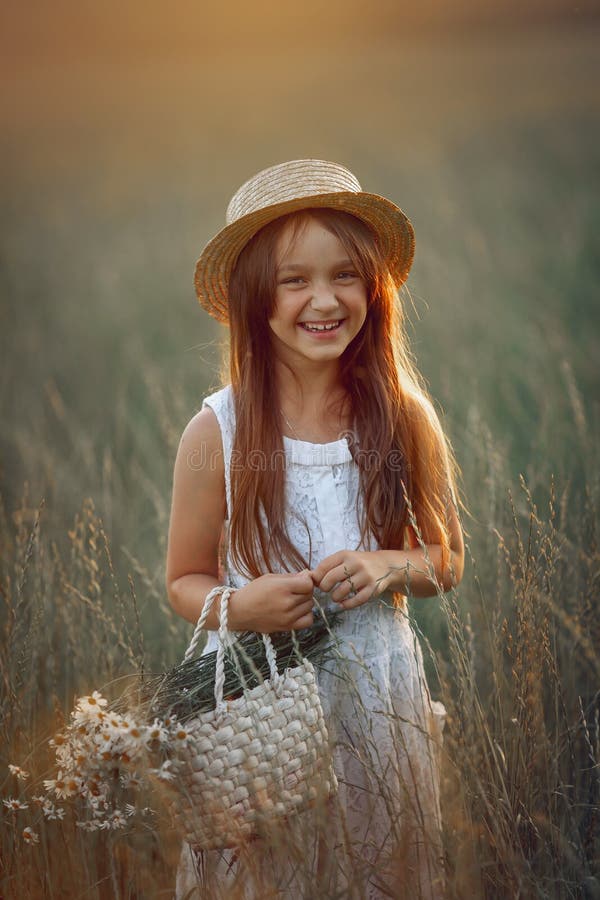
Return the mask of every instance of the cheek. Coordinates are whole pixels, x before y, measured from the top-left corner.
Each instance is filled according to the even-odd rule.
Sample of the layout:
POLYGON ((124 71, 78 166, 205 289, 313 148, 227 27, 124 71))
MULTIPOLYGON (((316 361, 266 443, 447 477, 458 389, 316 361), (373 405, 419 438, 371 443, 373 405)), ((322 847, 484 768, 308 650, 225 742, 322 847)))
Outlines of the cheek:
POLYGON ((271 333, 279 337, 283 337, 284 335, 288 335, 293 324, 293 320, 290 315, 289 311, 283 310, 274 310, 272 316, 267 320, 271 333))
POLYGON ((353 299, 353 304, 352 304, 357 316, 361 319, 362 323, 366 319, 368 306, 366 291, 362 290, 357 293, 353 299))
POLYGON ((276 294, 273 310, 268 320, 271 327, 287 327, 294 324, 301 314, 303 309, 306 304, 306 298, 300 295, 300 291, 293 294, 288 294, 284 296, 276 294))
POLYGON ((270 327, 273 328, 273 327, 277 328, 278 323, 280 323, 284 314, 284 308, 279 298, 276 297, 274 301, 273 306, 268 316, 267 321, 270 327))

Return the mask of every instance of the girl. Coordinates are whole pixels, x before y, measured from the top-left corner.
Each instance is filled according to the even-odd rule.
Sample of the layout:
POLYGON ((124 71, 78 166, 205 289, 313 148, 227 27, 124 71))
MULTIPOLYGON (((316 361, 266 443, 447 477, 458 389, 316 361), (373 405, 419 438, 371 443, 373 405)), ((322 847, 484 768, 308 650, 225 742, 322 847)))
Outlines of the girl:
MULTIPOLYGON (((456 505, 457 463, 407 347, 398 290, 407 278, 414 252, 414 231, 405 214, 390 200, 364 192, 350 171, 331 162, 308 159, 284 163, 258 173, 240 188, 229 203, 226 226, 208 243, 197 264, 194 283, 202 307, 230 328, 229 383, 206 398, 183 432, 175 464, 167 563, 167 592, 175 611, 196 623, 208 591, 223 582, 236 589, 230 600, 229 627, 234 631, 273 632, 303 628, 313 624, 313 594, 326 609, 344 609, 333 628, 342 654, 335 671, 318 671, 319 686, 340 787, 324 832, 317 841, 308 813, 297 817, 285 855, 254 845, 247 857, 233 850, 197 852, 184 843, 177 880, 177 897, 206 883, 206 896, 243 897, 441 897, 443 892, 438 755, 444 708, 431 702, 424 674, 421 649, 406 615, 406 596, 426 597, 449 589, 462 578, 464 546, 456 505)), ((205 652, 216 649, 218 600, 208 616, 205 652)))

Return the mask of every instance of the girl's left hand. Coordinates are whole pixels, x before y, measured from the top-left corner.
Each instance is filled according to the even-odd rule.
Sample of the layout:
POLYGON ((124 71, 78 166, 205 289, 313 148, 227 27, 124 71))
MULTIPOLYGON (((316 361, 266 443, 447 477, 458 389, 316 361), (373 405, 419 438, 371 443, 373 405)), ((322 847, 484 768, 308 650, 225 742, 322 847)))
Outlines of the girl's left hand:
POLYGON ((329 593, 334 601, 339 603, 346 609, 357 607, 378 596, 386 590, 391 571, 382 551, 344 551, 334 553, 327 557, 310 573, 316 586, 325 593, 329 593))

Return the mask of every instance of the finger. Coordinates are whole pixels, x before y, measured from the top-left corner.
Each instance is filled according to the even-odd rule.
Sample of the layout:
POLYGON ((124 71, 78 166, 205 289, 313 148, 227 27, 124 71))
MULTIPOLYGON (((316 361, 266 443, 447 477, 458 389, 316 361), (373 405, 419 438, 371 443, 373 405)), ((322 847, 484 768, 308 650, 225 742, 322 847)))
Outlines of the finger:
POLYGON ((343 563, 328 571, 322 580, 319 589, 329 594, 336 584, 343 582, 347 577, 347 571, 349 571, 346 565, 343 563))
POLYGON ((326 557, 312 570, 312 574, 315 584, 319 585, 322 580, 329 571, 343 562, 345 551, 337 551, 337 552, 326 557))
POLYGON ((368 577, 360 572, 356 572, 349 576, 345 574, 336 587, 331 591, 330 595, 334 601, 338 601, 357 593, 368 584, 368 577))
POLYGON ((304 628, 310 627, 314 624, 314 619, 312 611, 300 617, 290 626, 290 630, 298 630, 304 628))
POLYGON ((287 613, 292 620, 312 610, 313 606, 313 600, 312 595, 309 597, 303 596, 302 598, 292 599, 290 603, 287 606, 287 613))
POLYGON ((339 602, 357 593, 367 585, 366 579, 354 574, 351 578, 346 577, 331 593, 330 596, 335 602, 339 602))
POLYGON ((322 579, 326 573, 327 569, 321 562, 316 568, 311 571, 311 575, 315 586, 319 586, 322 579))
POLYGON ((313 591, 314 587, 314 583, 309 570, 305 570, 292 576, 291 577, 291 592, 294 594, 299 594, 304 595, 313 591))
POLYGON ((348 597, 340 601, 340 607, 345 610, 355 608, 368 602, 372 596, 372 588, 369 584, 352 597, 348 597))

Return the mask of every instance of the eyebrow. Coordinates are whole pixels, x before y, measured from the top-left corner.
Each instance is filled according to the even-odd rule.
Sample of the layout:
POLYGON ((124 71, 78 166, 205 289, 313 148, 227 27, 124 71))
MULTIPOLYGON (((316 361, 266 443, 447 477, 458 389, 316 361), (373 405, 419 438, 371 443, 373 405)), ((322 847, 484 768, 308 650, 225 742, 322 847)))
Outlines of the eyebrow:
MULTIPOLYGON (((293 271, 304 270, 310 270, 311 266, 303 264, 290 264, 286 263, 276 268, 278 273, 287 270, 293 271)), ((345 259, 336 263, 332 268, 354 267, 354 263, 349 259, 345 259)))

